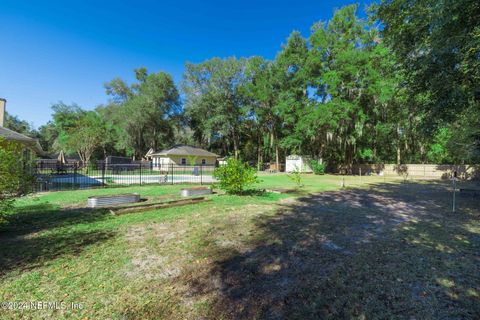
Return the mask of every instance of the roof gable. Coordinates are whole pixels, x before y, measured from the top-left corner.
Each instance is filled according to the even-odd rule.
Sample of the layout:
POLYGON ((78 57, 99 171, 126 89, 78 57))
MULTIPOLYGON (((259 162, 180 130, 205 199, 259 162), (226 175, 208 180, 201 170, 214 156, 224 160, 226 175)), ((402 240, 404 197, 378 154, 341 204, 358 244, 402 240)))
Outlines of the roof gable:
POLYGON ((21 143, 32 149, 39 154, 43 154, 44 152, 41 147, 37 140, 32 138, 1 126, 0 127, 0 136, 8 141, 16 141, 21 143))
POLYGON ((182 156, 215 157, 218 157, 218 155, 210 152, 203 149, 186 145, 176 145, 169 149, 166 149, 156 153, 151 154, 151 155, 160 156, 169 156, 173 155, 182 156))

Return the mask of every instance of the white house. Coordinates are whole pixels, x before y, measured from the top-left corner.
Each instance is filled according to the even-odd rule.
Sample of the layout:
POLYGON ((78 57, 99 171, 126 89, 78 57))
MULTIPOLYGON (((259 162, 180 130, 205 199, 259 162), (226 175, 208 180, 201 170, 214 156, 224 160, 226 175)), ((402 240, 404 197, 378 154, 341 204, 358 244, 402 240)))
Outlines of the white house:
POLYGON ((304 156, 294 155, 290 155, 286 157, 285 171, 288 172, 293 172, 298 170, 299 172, 308 173, 312 173, 313 171, 310 165, 311 157, 303 155, 304 156))
POLYGON ((227 157, 222 157, 224 158, 219 158, 217 159, 219 166, 223 166, 227 164, 227 157))
POLYGON ((151 161, 152 159, 152 154, 156 153, 155 152, 153 148, 150 148, 146 154, 145 154, 144 158, 147 160, 151 161))
POLYGON ((150 154, 153 164, 153 168, 160 170, 163 168, 167 168, 171 165, 185 166, 192 165, 196 165, 215 166, 218 155, 210 152, 203 149, 185 145, 177 145, 171 148, 150 154))

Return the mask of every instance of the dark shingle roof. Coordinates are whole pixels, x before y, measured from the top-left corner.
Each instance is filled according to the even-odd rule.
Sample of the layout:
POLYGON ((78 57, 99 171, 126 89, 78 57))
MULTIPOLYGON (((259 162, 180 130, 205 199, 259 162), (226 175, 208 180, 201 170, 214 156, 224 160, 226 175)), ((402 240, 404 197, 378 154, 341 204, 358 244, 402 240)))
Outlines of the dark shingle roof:
POLYGON ((218 157, 218 155, 210 152, 203 149, 185 145, 176 145, 169 149, 166 149, 159 152, 154 153, 151 155, 164 156, 172 155, 185 156, 214 157, 218 157))
POLYGON ((25 145, 33 150, 37 153, 41 155, 43 155, 44 152, 41 147, 37 140, 24 135, 14 131, 1 126, 0 127, 0 137, 1 137, 9 141, 16 141, 21 143, 25 145))

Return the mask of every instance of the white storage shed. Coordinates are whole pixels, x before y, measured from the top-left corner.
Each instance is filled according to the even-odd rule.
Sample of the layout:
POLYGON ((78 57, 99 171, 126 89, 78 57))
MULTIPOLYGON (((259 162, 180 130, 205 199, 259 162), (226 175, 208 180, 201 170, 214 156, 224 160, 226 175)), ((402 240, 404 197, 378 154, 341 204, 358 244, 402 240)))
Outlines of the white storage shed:
POLYGON ((312 173, 313 171, 310 165, 311 157, 303 155, 304 156, 294 155, 290 155, 286 157, 285 171, 288 172, 293 172, 297 170, 300 172, 305 173, 312 173))

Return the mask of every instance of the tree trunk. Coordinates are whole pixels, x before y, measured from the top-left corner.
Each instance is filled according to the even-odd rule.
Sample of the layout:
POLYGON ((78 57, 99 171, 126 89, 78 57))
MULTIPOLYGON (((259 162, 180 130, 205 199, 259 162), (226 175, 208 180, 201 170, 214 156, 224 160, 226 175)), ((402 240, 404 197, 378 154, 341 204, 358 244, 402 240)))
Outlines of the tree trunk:
POLYGON ((276 161, 276 169, 279 173, 281 171, 280 168, 279 153, 279 149, 278 145, 275 145, 275 149, 276 161))
POLYGON ((323 163, 323 146, 324 145, 320 144, 317 154, 317 159, 313 159, 319 161, 321 163, 323 163))
POLYGON ((268 146, 266 154, 269 156, 267 158, 269 163, 271 163, 273 158, 273 140, 274 140, 273 136, 273 132, 271 131, 269 131, 268 136, 268 141, 267 146, 268 146))
POLYGON ((81 162, 84 163, 85 163, 85 157, 82 151, 81 150, 77 150, 77 155, 78 153, 81 162))
POLYGON ((270 146, 275 149, 275 157, 276 171, 280 171, 279 168, 279 151, 276 134, 275 130, 272 130, 270 136, 271 140, 270 141, 270 146))
POLYGON ((400 132, 400 127, 401 126, 397 125, 397 165, 400 165, 401 163, 401 149, 400 132))
POLYGON ((235 159, 238 159, 239 154, 238 151, 238 142, 236 134, 234 132, 233 141, 234 149, 234 153, 235 159))
POLYGON ((153 135, 153 148, 156 152, 158 146, 157 143, 157 139, 156 134, 157 136, 157 132, 156 128, 154 128, 153 135))
POLYGON ((89 173, 88 169, 89 169, 88 165, 91 157, 91 154, 87 154, 85 157, 85 171, 86 169, 85 173, 87 174, 89 173))
POLYGON ((345 158, 348 169, 349 174, 352 174, 353 156, 353 153, 354 145, 350 144, 351 143, 346 143, 345 146, 345 158))
POLYGON ((396 151, 396 155, 397 161, 396 161, 398 165, 401 164, 401 145, 399 140, 398 139, 396 151))
POLYGON ((258 171, 262 170, 261 166, 263 162, 263 156, 262 151, 263 144, 261 143, 262 141, 262 135, 260 129, 257 138, 257 169, 258 171))

